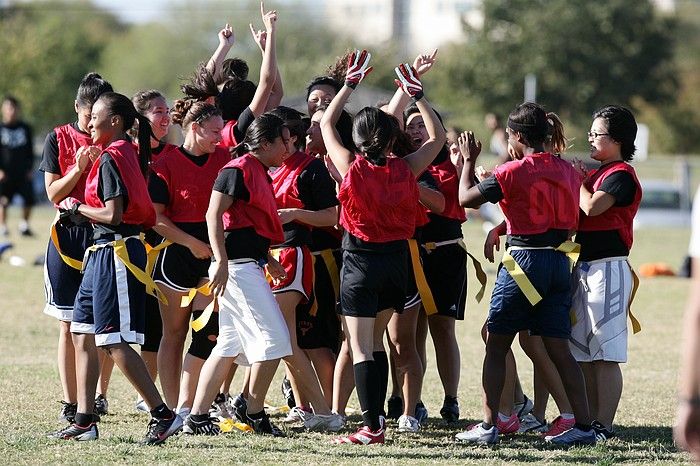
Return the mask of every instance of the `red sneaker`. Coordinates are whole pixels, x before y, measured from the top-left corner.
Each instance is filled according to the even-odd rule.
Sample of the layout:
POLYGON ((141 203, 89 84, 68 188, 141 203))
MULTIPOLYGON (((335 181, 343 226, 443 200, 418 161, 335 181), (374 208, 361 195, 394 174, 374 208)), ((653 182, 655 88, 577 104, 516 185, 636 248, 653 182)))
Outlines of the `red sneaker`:
POLYGON ((520 427, 520 422, 517 413, 513 413, 506 421, 501 421, 499 416, 497 422, 497 426, 499 434, 505 435, 517 433, 520 427))
POLYGON ((544 437, 554 437, 574 427, 575 423, 575 419, 564 419, 559 415, 552 423, 549 428, 550 429, 543 434, 544 437))
POLYGON ((380 428, 373 432, 368 426, 361 427, 358 431, 353 434, 345 436, 340 436, 333 439, 331 443, 338 444, 356 444, 360 445, 383 444, 385 440, 384 431, 385 433, 385 422, 383 417, 380 417, 380 428))

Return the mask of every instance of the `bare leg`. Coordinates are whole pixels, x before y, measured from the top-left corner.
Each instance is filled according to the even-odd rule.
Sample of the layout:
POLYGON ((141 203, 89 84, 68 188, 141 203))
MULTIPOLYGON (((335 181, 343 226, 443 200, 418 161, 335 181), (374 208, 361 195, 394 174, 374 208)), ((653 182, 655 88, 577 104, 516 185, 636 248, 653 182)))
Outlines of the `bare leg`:
POLYGON ((451 397, 457 397, 460 374, 460 352, 455 333, 455 319, 451 317, 438 315, 436 314, 428 317, 430 332, 434 342, 438 372, 443 386, 444 394, 451 397))
POLYGON ((186 353, 182 367, 182 374, 180 383, 177 407, 178 413, 181 408, 191 408, 193 403, 201 371, 204 364, 205 360, 194 356, 186 353))
POLYGON ((556 367, 560 376, 574 415, 577 422, 583 424, 590 424, 591 422, 584 378, 580 368, 571 354, 569 346, 568 340, 563 338, 543 337, 542 339, 548 354, 556 367))
POLYGON ((336 361, 336 356, 330 348, 314 348, 316 349, 304 350, 312 363, 319 381, 325 398, 328 405, 332 407, 333 401, 333 381, 334 369, 336 361))
POLYGON ((250 391, 247 404, 247 412, 250 414, 258 413, 264 409, 265 397, 280 361, 276 360, 266 361, 252 364, 250 375, 250 391))
MULTIPOLYGON (((487 408, 484 420, 487 424, 495 425, 498 418, 499 408, 504 391, 504 386, 506 379, 506 358, 515 335, 502 335, 489 333, 487 338, 486 347, 486 355, 484 361, 482 377, 482 383, 484 388, 487 408)), ((508 411, 512 410, 512 396, 510 406, 508 411)))
POLYGON ((213 400, 216 396, 221 385, 229 372, 230 366, 235 358, 211 355, 204 363, 201 369, 196 392, 192 406, 191 413, 196 415, 207 414, 213 400))
POLYGON ((73 334, 73 345, 75 349, 75 354, 77 393, 78 413, 89 414, 93 414, 96 388, 99 376, 99 358, 93 334, 73 334))
POLYGON ((99 382, 97 390, 97 394, 101 394, 105 398, 107 398, 107 394, 114 366, 114 361, 104 352, 99 352, 99 357, 100 371, 99 382))
POLYGON ((429 328, 428 319, 422 307, 419 311, 417 318, 416 343, 416 348, 418 352, 423 370, 423 377, 427 368, 427 351, 426 347, 429 328))
POLYGON ((623 378, 619 363, 608 361, 595 361, 593 364, 593 370, 596 374, 597 388, 597 410, 595 419, 604 425, 607 429, 611 430, 623 389, 623 378))
POLYGON ((419 304, 410 309, 406 309, 402 314, 393 313, 387 328, 390 341, 396 350, 396 378, 401 384, 404 403, 404 415, 413 416, 416 404, 421 398, 423 368, 416 347, 416 332, 417 320, 420 309, 419 304))
POLYGON ((333 376, 333 411, 339 414, 345 415, 345 410, 349 399, 354 387, 353 361, 349 346, 347 337, 345 337, 342 343, 340 351, 336 363, 333 376))
POLYGON ((168 305, 160 304, 160 308, 163 327, 163 334, 158 352, 157 361, 158 372, 160 376, 160 382, 166 402, 169 406, 177 406, 180 389, 184 344, 189 328, 191 313, 190 309, 180 307, 181 298, 186 295, 159 283, 159 288, 164 294, 168 301, 168 305))
POLYGON ((220 393, 230 393, 230 387, 233 379, 237 370, 238 366, 236 363, 232 363, 228 373, 224 381, 221 386, 220 393))
MULTIPOLYGON (((560 377, 556 367, 548 355, 541 337, 528 335, 527 332, 520 332, 520 344, 527 355, 532 361, 535 368, 535 375, 540 378, 545 388, 545 393, 551 393, 556 403, 560 413, 572 413, 572 409, 569 402, 560 377)), ((546 398, 542 402, 546 408, 546 398)), ((539 400, 535 396, 535 404, 539 400)), ((537 379, 534 386, 537 388, 537 379)))
POLYGON ((157 377, 157 352, 145 351, 141 351, 141 356, 146 366, 150 376, 153 381, 155 381, 157 377))
POLYGON ((59 321, 58 363, 59 375, 63 392, 63 400, 68 403, 77 403, 76 370, 76 353, 74 347, 73 338, 70 329, 71 322, 59 321))
POLYGON ((162 404, 163 400, 158 391, 149 374, 144 362, 140 356, 129 344, 123 342, 116 344, 106 346, 102 349, 108 352, 111 358, 145 401, 151 411, 162 404))
POLYGON ((593 363, 582 363, 578 363, 583 373, 585 382, 590 414, 592 419, 598 419, 599 412, 598 389, 598 383, 595 370, 594 370, 593 363))

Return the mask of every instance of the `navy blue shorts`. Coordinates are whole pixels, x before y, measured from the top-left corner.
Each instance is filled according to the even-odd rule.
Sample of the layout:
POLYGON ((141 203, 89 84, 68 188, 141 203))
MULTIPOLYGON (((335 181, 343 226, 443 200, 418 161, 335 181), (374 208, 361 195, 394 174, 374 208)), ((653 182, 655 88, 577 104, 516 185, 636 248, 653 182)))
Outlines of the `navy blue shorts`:
POLYGON ((492 295, 487 323, 488 332, 496 334, 514 335, 523 330, 530 330, 531 334, 547 337, 564 338, 568 339, 571 331, 570 313, 571 299, 569 259, 563 253, 548 249, 528 250, 512 250, 511 254, 543 299, 533 307, 505 268, 500 268, 492 295))
MULTIPOLYGON (((116 344, 121 342, 143 344, 144 340, 146 287, 137 280, 116 255, 112 246, 108 245, 91 252, 88 256, 81 285, 75 302, 71 332, 95 334, 95 342, 97 346, 116 344)), ((146 263, 146 252, 143 243, 137 238, 132 237, 125 240, 130 260, 133 264, 143 270, 146 263)), ((110 242, 98 240, 97 245, 110 242)))
MULTIPOLYGON (((83 277, 81 271, 66 264, 59 254, 51 240, 49 240, 44 267, 44 274, 46 305, 43 312, 60 320, 70 322, 72 318, 75 299, 83 277)), ((56 228, 59 245, 63 253, 73 259, 82 261, 86 249, 92 245, 93 227, 88 223, 76 226, 66 227, 57 223, 56 228)))
POLYGON ((392 308, 397 312, 402 312, 405 306, 408 271, 407 263, 409 254, 407 247, 402 250, 386 254, 376 253, 360 253, 348 251, 343 251, 343 265, 341 270, 340 313, 345 316, 362 317, 375 317, 379 311, 392 308))

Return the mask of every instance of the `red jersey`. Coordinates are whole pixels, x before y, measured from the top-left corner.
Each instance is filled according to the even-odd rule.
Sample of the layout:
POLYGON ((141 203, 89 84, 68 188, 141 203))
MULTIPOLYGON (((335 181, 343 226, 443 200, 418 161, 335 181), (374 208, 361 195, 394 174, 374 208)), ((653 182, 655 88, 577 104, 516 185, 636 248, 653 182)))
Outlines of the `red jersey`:
POLYGON ((606 178, 614 173, 622 171, 629 173, 632 177, 636 186, 635 196, 633 201, 630 205, 618 207, 614 205, 599 215, 593 216, 587 216, 581 212, 578 227, 578 231, 594 231, 617 230, 623 243, 630 249, 633 242, 633 219, 636 214, 642 199, 642 190, 634 169, 632 166, 625 162, 612 163, 594 170, 590 177, 585 183, 586 188, 593 193, 598 189, 606 178))
POLYGON ((249 201, 243 201, 236 199, 223 215, 223 222, 224 230, 231 230, 253 226, 257 234, 269 239, 274 244, 280 244, 284 239, 283 229, 277 213, 277 207, 269 175, 265 166, 251 154, 246 154, 227 163, 223 168, 239 168, 242 172, 245 185, 250 195, 249 201))
POLYGON ((157 162, 161 159, 167 157, 173 151, 177 151, 178 147, 174 145, 169 143, 165 143, 161 151, 156 154, 155 152, 152 152, 151 157, 151 166, 157 162))
POLYGON ((221 132, 222 139, 218 146, 226 148, 230 147, 234 147, 238 145, 238 143, 235 136, 234 129, 237 123, 237 120, 228 120, 225 124, 221 132))
MULTIPOLYGON (((58 150, 58 161, 61 173, 61 176, 65 176, 76 164, 76 153, 80 147, 92 145, 92 139, 90 135, 77 130, 70 124, 65 124, 54 129, 57 138, 58 150)), ((92 162, 89 161, 87 167, 72 190, 67 197, 73 197, 82 203, 85 202, 85 185, 92 162)))
POLYGON ((416 179, 405 160, 392 156, 387 157, 387 165, 379 166, 372 164, 359 154, 342 181, 338 195, 341 205, 340 224, 350 233, 361 240, 378 243, 409 239, 413 236, 416 224, 416 206, 420 200, 416 179))
POLYGON ((579 197, 581 178, 571 164, 550 153, 536 153, 519 160, 507 162, 494 170, 494 175, 500 186, 504 197, 499 203, 506 219, 508 235, 531 235, 543 233, 552 229, 573 230, 578 226, 579 197))
POLYGON ((445 209, 439 215, 464 222, 466 219, 465 209, 460 206, 458 197, 459 183, 459 175, 456 168, 448 156, 444 161, 438 164, 429 166, 428 170, 438 183, 439 190, 445 198, 445 209))
POLYGON ((162 179, 167 186, 169 195, 169 202, 167 206, 167 214, 169 219, 176 223, 185 222, 204 222, 213 186, 219 172, 227 163, 231 161, 231 157, 227 149, 217 147, 214 152, 208 155, 208 160, 200 167, 181 152, 179 148, 170 151, 168 155, 161 158, 150 167, 155 175, 162 179))
POLYGON ((297 181, 300 175, 315 158, 301 151, 297 151, 286 159, 281 166, 271 173, 272 184, 278 209, 287 208, 301 208, 305 207, 302 200, 300 198, 297 181))
MULTIPOLYGON (((132 225, 141 225, 145 231, 155 225, 156 215, 148 191, 147 185, 140 168, 138 155, 135 151, 131 142, 124 140, 117 140, 108 146, 103 152, 109 154, 116 164, 128 194, 128 202, 126 210, 122 215, 122 223, 132 225)), ((93 207, 104 207, 104 203, 100 199, 98 195, 99 175, 99 161, 92 166, 86 182, 85 199, 86 204, 93 207)))

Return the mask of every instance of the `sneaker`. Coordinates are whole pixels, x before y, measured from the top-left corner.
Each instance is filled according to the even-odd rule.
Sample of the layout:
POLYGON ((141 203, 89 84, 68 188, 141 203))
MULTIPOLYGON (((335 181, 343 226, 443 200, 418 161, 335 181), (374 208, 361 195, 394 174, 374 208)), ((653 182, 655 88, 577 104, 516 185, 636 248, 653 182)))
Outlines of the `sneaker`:
POLYGON ((419 431, 420 425, 417 419, 411 416, 405 415, 401 415, 398 419, 398 432, 407 432, 414 433, 419 431))
POLYGON ((520 427, 520 421, 516 413, 514 413, 505 421, 501 421, 500 416, 497 421, 497 427, 500 434, 507 435, 517 433, 520 427))
POLYGON ((538 432, 542 433, 547 430, 547 425, 546 420, 541 421, 536 418, 531 412, 526 415, 520 421, 520 428, 518 429, 518 433, 538 432))
POLYGON ((152 418, 149 422, 146 436, 144 439, 143 443, 149 445, 157 445, 163 443, 167 438, 181 430, 183 426, 182 418, 171 411, 171 419, 164 419, 152 418))
POLYGON ((230 401, 230 395, 222 393, 218 393, 213 402, 209 411, 210 416, 231 419, 233 414, 229 411, 230 401))
POLYGON ((176 415, 178 415, 184 421, 190 415, 191 411, 191 407, 186 407, 182 406, 184 407, 176 408, 175 411, 176 415))
POLYGON ((83 427, 73 423, 66 427, 58 431, 49 434, 49 437, 58 439, 67 440, 86 441, 99 439, 99 434, 97 424, 93 422, 87 426, 83 427))
POLYGON ((308 414, 312 414, 311 411, 303 407, 299 407, 295 406, 289 412, 285 418, 282 422, 287 424, 298 423, 303 423, 305 418, 308 414))
POLYGON ((534 403, 527 396, 523 395, 524 399, 523 402, 514 404, 513 411, 516 412, 518 419, 522 420, 527 414, 531 413, 534 407, 534 403))
POLYGON ((497 427, 493 426, 489 429, 485 429, 481 423, 472 426, 469 430, 455 434, 455 439, 459 442, 485 444, 494 444, 498 442, 498 435, 499 431, 497 427))
POLYGON ((594 445, 596 442, 596 431, 592 428, 587 432, 575 427, 574 427, 554 436, 546 436, 545 439, 546 442, 558 445, 574 446, 575 445, 594 445))
POLYGON ((77 412, 77 403, 71 403, 63 401, 59 401, 62 405, 58 419, 63 421, 64 420, 71 424, 74 422, 75 416, 77 412))
POLYGON ((304 427, 310 430, 319 431, 329 431, 336 432, 344 427, 345 421, 341 415, 337 414, 322 415, 304 412, 303 419, 304 427))
POLYGON ((100 416, 108 414, 108 410, 109 404, 107 399, 100 393, 95 399, 94 406, 94 413, 100 416))
POLYGON ((233 414, 239 422, 245 423, 247 418, 247 402, 243 395, 239 394, 234 398, 230 399, 230 406, 229 408, 233 414))
POLYGON ((285 375, 282 381, 281 388, 283 395, 286 401, 287 405, 290 409, 295 408, 296 404, 293 392, 290 382, 285 375))
POLYGON ((135 405, 135 409, 140 412, 144 412, 146 413, 150 412, 150 411, 146 403, 143 399, 139 398, 136 403, 135 405))
POLYGON ((286 437, 285 433, 271 422, 267 413, 263 413, 263 417, 259 419, 251 419, 248 415, 245 423, 252 427, 254 432, 258 434, 266 435, 270 435, 274 437, 286 437))
POLYGON ((440 411, 440 414, 442 417, 448 424, 456 422, 459 420, 459 406, 458 401, 456 397, 452 397, 446 396, 444 400, 443 405, 440 411))
POLYGON ((603 424, 596 420, 592 421, 592 427, 596 434, 596 440, 599 442, 603 442, 611 438, 616 437, 616 433, 612 430, 607 429, 603 424))
POLYGON ((398 396, 391 396, 387 402, 387 418, 392 419, 398 419, 402 415, 403 411, 403 399, 398 396))
POLYGON ((211 435, 209 436, 217 435, 221 433, 217 418, 209 417, 202 421, 195 421, 191 416, 187 416, 182 429, 183 434, 192 435, 211 435))
POLYGON ((551 424, 548 430, 544 433, 544 437, 553 437, 557 436, 566 431, 574 427, 575 423, 575 419, 564 419, 559 415, 551 424))
POLYGON ((34 235, 33 231, 28 227, 19 230, 21 236, 28 237, 33 237, 34 235))
POLYGON ((380 416, 380 428, 374 431, 367 426, 363 426, 353 434, 345 436, 340 436, 333 439, 331 443, 336 444, 356 444, 360 445, 383 444, 385 440, 385 422, 384 417, 380 416))
POLYGON ((416 404, 415 413, 415 417, 421 425, 426 421, 428 420, 428 411, 422 401, 420 401, 416 404))

